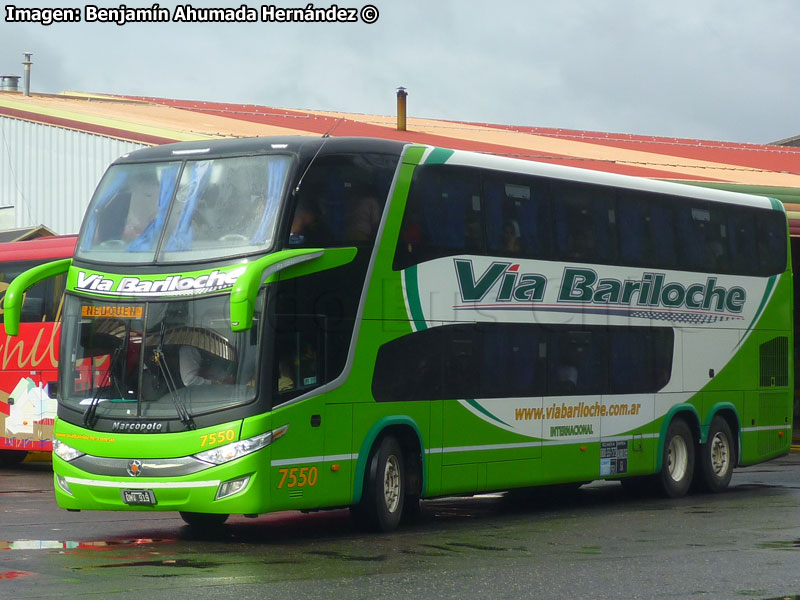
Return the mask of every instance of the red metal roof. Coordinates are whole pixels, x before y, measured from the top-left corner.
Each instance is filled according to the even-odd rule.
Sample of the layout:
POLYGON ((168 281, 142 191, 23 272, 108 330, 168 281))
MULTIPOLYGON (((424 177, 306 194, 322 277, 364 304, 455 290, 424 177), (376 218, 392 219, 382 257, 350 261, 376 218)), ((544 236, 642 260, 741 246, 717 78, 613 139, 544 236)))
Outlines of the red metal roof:
POLYGON ((38 259, 47 260, 70 257, 74 254, 74 250, 77 238, 74 234, 73 235, 57 236, 43 237, 25 241, 0 243, 0 257, 3 262, 17 261, 38 259))
POLYGON ((426 119, 411 116, 407 118, 408 131, 397 131, 394 116, 279 108, 259 105, 160 98, 68 93, 57 96, 35 95, 27 99, 17 94, 0 93, 0 115, 39 122, 147 144, 220 137, 291 135, 371 136, 494 154, 636 176, 726 186, 780 198, 788 209, 793 232, 800 234, 800 148, 691 139, 426 119))

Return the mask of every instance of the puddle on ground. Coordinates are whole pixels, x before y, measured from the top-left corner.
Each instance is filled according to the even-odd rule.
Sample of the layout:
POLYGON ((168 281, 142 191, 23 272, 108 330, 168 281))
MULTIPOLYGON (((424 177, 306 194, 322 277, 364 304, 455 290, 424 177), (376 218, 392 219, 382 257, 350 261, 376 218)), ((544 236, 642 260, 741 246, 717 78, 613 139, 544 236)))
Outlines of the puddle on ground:
POLYGON ((468 543, 448 542, 447 545, 452 547, 456 547, 479 550, 486 551, 497 551, 501 552, 511 550, 508 548, 502 547, 498 547, 473 543, 468 543))
POLYGON ((51 550, 84 549, 100 550, 123 547, 133 547, 152 544, 177 541, 174 539, 164 538, 160 539, 152 538, 140 538, 138 539, 95 541, 71 541, 49 540, 0 540, 0 550, 51 550))
POLYGON ((34 573, 23 571, 19 571, 14 570, 10 571, 0 571, 0 581, 5 580, 17 579, 20 578, 34 575, 34 573))
POLYGON ((74 567, 73 570, 104 569, 110 568, 133 567, 173 567, 182 568, 205 569, 216 567, 223 563, 208 561, 201 561, 186 559, 166 559, 162 560, 135 561, 124 563, 118 563, 99 565, 92 565, 80 567, 74 567))
MULTIPOLYGON (((763 549, 794 550, 800 549, 800 539, 796 540, 780 541, 775 541, 760 543, 756 546, 763 549)), ((789 598, 793 598, 793 596, 786 596, 789 598)))
POLYGON ((307 554, 339 559, 340 560, 362 562, 376 562, 385 561, 388 557, 385 555, 375 555, 363 556, 347 555, 334 551, 327 551, 319 550, 317 551, 309 551, 307 554))

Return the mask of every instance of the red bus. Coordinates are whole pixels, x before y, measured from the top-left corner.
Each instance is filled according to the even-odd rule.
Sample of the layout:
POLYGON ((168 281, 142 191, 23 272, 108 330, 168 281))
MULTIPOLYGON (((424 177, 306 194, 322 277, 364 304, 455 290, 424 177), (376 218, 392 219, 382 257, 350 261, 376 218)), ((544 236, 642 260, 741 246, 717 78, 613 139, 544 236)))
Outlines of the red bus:
POLYGON ((0 467, 22 462, 29 452, 52 451, 53 425, 56 414, 56 401, 48 396, 48 385, 57 380, 57 367, 61 313, 65 283, 65 275, 40 282, 27 291, 24 297, 19 337, 11 337, 6 334, 3 319, 2 299, 9 284, 17 275, 39 264, 62 258, 70 258, 74 252, 76 236, 54 236, 19 242, 0 243, 0 467))

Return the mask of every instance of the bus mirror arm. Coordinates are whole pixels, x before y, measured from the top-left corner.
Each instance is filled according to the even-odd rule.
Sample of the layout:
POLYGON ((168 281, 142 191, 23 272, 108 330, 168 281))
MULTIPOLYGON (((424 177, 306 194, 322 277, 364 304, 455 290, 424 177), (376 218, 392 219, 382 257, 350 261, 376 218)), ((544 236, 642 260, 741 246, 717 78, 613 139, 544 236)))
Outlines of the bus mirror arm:
POLYGON ((7 288, 3 304, 4 312, 4 322, 6 333, 13 336, 18 335, 24 293, 35 284, 47 279, 68 272, 73 259, 67 258, 35 266, 16 277, 7 288))
POLYGON ((251 329, 256 298, 261 284, 279 272, 293 266, 320 258, 326 251, 322 249, 295 249, 281 251, 268 255, 248 264, 243 272, 237 279, 231 292, 230 305, 231 331, 243 331, 251 329))
POLYGON ((285 278, 299 277, 321 271, 335 268, 352 262, 358 252, 356 247, 337 247, 335 248, 311 248, 283 250, 260 258, 246 265, 244 271, 237 279, 231 292, 230 305, 231 328, 233 332, 249 330, 252 326, 255 304, 259 289, 264 282, 270 283, 280 271, 285 278))

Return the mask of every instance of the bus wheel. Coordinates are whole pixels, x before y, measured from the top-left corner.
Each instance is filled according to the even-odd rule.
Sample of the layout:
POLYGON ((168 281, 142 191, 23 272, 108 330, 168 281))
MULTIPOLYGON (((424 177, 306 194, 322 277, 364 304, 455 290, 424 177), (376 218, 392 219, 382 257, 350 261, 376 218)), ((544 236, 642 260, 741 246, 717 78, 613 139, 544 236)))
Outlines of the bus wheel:
POLYGON ((351 507, 351 513, 357 525, 366 529, 386 532, 393 531, 399 526, 403 512, 406 486, 404 461, 402 449, 394 436, 385 436, 373 452, 368 462, 361 502, 351 507))
POLYGON ((0 450, 0 467, 13 466, 23 462, 27 455, 27 451, 23 450, 0 450))
POLYGON ((727 488, 731 478, 735 461, 735 449, 732 432, 729 425, 725 419, 718 415, 714 417, 709 428, 707 443, 699 446, 699 457, 698 464, 700 477, 698 483, 701 490, 717 493, 727 488))
POLYGON ((187 512, 181 511, 179 514, 186 524, 192 527, 201 528, 212 528, 221 526, 228 518, 229 514, 219 514, 203 513, 187 512))
POLYGON ((662 467, 660 475, 660 488, 664 495, 671 498, 681 497, 686 495, 692 482, 694 470, 694 443, 691 431, 687 423, 680 419, 676 419, 668 426, 662 457, 662 467))

